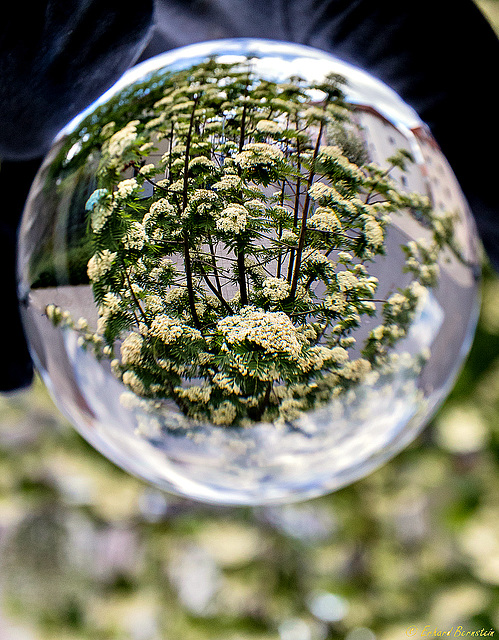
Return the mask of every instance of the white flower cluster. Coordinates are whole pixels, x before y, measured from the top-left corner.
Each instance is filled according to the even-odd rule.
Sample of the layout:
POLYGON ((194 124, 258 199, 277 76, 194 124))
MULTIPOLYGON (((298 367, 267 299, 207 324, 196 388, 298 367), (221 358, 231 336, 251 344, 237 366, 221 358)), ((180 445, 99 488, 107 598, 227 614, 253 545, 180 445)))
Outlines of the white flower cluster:
POLYGON ((140 168, 139 172, 141 175, 148 176, 155 172, 156 168, 154 164, 150 163, 145 165, 140 168))
POLYGON ((319 181, 310 186, 309 193, 313 200, 319 200, 324 199, 330 196, 335 190, 331 187, 320 181, 319 181))
POLYGON ((389 307, 393 314, 397 315, 405 310, 410 309, 411 305, 410 301, 404 294, 400 293, 395 293, 390 296, 387 301, 387 306, 389 307))
POLYGON ((122 364, 126 366, 131 365, 140 364, 142 357, 143 337, 137 333, 133 332, 126 337, 121 346, 120 351, 122 364))
POLYGON ((234 161, 243 169, 252 168, 256 166, 267 165, 275 167, 278 163, 284 159, 284 154, 277 146, 264 143, 249 143, 243 146, 243 150, 235 156, 234 161))
POLYGON ((226 426, 231 425, 234 421, 237 415, 237 409, 230 401, 226 400, 221 403, 216 409, 212 410, 211 414, 211 418, 212 422, 216 425, 222 426, 226 426))
POLYGON ((160 282, 166 275, 171 274, 174 270, 174 263, 168 258, 164 257, 160 259, 160 264, 152 269, 149 274, 150 280, 154 282, 160 282))
POLYGON ((146 389, 143 383, 137 375, 132 371, 124 371, 122 378, 123 383, 131 389, 135 394, 139 395, 143 395, 146 393, 146 389))
POLYGON ((261 264, 257 262, 250 256, 246 256, 244 261, 245 267, 247 271, 255 275, 264 277, 265 272, 261 264))
POLYGON ((348 360, 348 354, 346 350, 341 347, 334 347, 333 349, 320 345, 316 345, 305 351, 303 355, 298 361, 298 366, 303 372, 316 371, 321 371, 326 364, 334 363, 335 365, 340 366, 348 360))
POLYGON ((431 206, 430 199, 426 196, 416 192, 413 192, 408 195, 411 207, 415 209, 423 209, 427 208, 431 206))
POLYGON ((256 210, 260 212, 262 212, 266 210, 265 204, 263 201, 256 198, 255 198, 245 202, 245 206, 250 209, 256 210))
POLYGON ((107 316, 118 311, 122 302, 120 297, 114 293, 108 291, 104 296, 101 304, 99 308, 99 312, 101 316, 107 316))
POLYGON ((166 116, 167 115, 163 113, 158 116, 150 120, 145 124, 145 128, 148 129, 152 129, 160 125, 165 121, 166 116))
POLYGON ((191 204, 196 204, 200 202, 215 202, 218 198, 217 194, 213 191, 206 189, 196 189, 191 195, 190 193, 189 202, 191 204))
POLYGON ((365 237, 367 241, 370 245, 374 247, 378 247, 382 245, 384 241, 384 236, 383 229, 375 219, 371 217, 365 223, 363 229, 365 237))
POLYGON ((98 233, 102 230, 113 211, 112 206, 107 203, 99 203, 93 208, 91 216, 91 228, 94 233, 98 233))
POLYGON ((165 96, 159 100, 153 105, 155 109, 165 105, 171 104, 174 98, 172 95, 168 95, 166 96, 165 96))
POLYGON ((339 289, 343 292, 355 289, 359 286, 359 280, 351 271, 343 270, 336 273, 336 278, 339 289))
POLYGON ((241 186, 241 179, 236 174, 228 173, 223 175, 221 179, 216 183, 213 186, 214 189, 220 191, 229 191, 233 189, 239 189, 241 186))
POLYGON ((162 198, 155 202, 150 206, 149 211, 145 215, 143 219, 143 223, 147 228, 147 225, 153 222, 161 215, 165 215, 170 216, 174 215, 175 211, 174 207, 169 202, 166 198, 162 198))
POLYGON ((232 232, 238 234, 246 229, 248 216, 248 210, 243 205, 233 204, 223 210, 216 221, 216 227, 219 231, 232 232))
POLYGON ((325 306, 330 310, 336 313, 342 313, 346 308, 348 303, 345 294, 342 290, 333 294, 327 295, 324 301, 325 306))
POLYGON ((216 163, 211 160, 205 156, 197 156, 190 161, 188 166, 190 170, 191 168, 202 167, 211 170, 216 170, 216 163))
POLYGON ((326 115, 323 109, 312 105, 305 109, 300 113, 301 118, 308 120, 324 120, 326 115))
POLYGON ((419 276, 423 284, 431 285, 436 282, 440 274, 440 268, 438 264, 431 264, 427 265, 421 265, 419 269, 419 276))
MULTIPOLYGON (((349 252, 341 251, 338 254, 338 261, 343 263, 346 264, 351 263, 353 259, 353 257, 349 252)), ((356 265, 355 271, 356 270, 358 266, 359 267, 363 268, 365 272, 365 267, 362 267, 362 265, 356 265)))
POLYGON ((117 254, 106 249, 101 252, 95 254, 90 259, 87 265, 87 273, 90 280, 94 282, 99 280, 111 269, 117 254))
POLYGON ((166 344, 171 344, 181 338, 188 340, 197 340, 202 338, 201 334, 198 330, 183 324, 163 314, 156 317, 151 325, 150 334, 153 336, 158 338, 166 344))
POLYGON ((137 126, 141 122, 137 120, 133 120, 127 124, 124 128, 112 135, 108 142, 107 149, 110 156, 114 158, 118 158, 124 154, 135 141, 137 137, 137 126))
POLYGON ((176 144, 172 149, 172 153, 181 155, 186 153, 186 146, 182 144, 176 144))
POLYGON ((102 139, 105 139, 111 136, 114 131, 116 124, 114 121, 110 121, 103 126, 101 130, 100 135, 102 139))
POLYGON ((186 399, 192 402, 205 403, 209 401, 212 389, 209 385, 205 385, 201 386, 194 385, 186 388, 176 386, 174 390, 178 397, 186 399))
POLYGON ((272 135, 273 134, 278 134, 282 133, 284 129, 279 123, 269 120, 260 120, 257 124, 256 128, 260 132, 272 135))
POLYGON ((181 302, 186 299, 187 291, 187 287, 173 287, 167 291, 167 292, 164 296, 164 300, 166 304, 173 304, 181 302))
POLYGON ((332 359, 338 364, 343 365, 349 360, 349 356, 347 351, 345 348, 337 346, 332 349, 331 352, 332 359))
POLYGON ((281 420, 290 421, 294 420, 298 418, 303 414, 304 402, 305 401, 293 398, 285 398, 281 403, 279 407, 279 415, 281 420))
POLYGON ((219 388, 231 394, 237 395, 241 395, 241 389, 234 379, 226 374, 219 371, 213 378, 213 383, 219 388))
POLYGON ((85 206, 85 211, 91 211, 91 227, 94 233, 99 233, 105 225, 108 219, 111 215, 113 211, 113 206, 111 202, 110 194, 108 190, 104 188, 100 188, 95 190, 88 199, 85 206))
POLYGON ((146 240, 146 235, 145 230, 142 224, 136 221, 132 222, 132 223, 128 232, 123 239, 123 246, 128 249, 142 249, 146 240))
POLYGON ((348 214, 353 214, 357 213, 357 209, 355 205, 355 200, 350 200, 343 197, 335 188, 320 181, 317 181, 309 188, 309 194, 314 201, 321 201, 325 204, 331 204, 335 205, 337 211, 341 210, 348 214))
POLYGON ((285 112, 288 112, 293 109, 294 106, 293 103, 288 100, 287 100, 275 97, 277 98, 272 98, 270 101, 271 106, 277 109, 281 110, 285 112))
POLYGON ((334 271, 335 264, 328 257, 323 254, 318 250, 314 249, 306 255, 302 263, 304 267, 315 266, 320 266, 323 268, 327 275, 332 275, 334 271))
POLYGON ((368 360, 361 358, 357 359, 346 363, 341 371, 341 375, 345 378, 350 380, 359 382, 363 380, 370 373, 371 369, 371 364, 368 360))
POLYGON ((290 291, 290 286, 286 279, 282 278, 270 277, 265 279, 263 283, 263 295, 270 300, 275 302, 286 299, 289 295, 290 291))
POLYGON ((434 286, 440 274, 440 269, 437 263, 438 251, 438 244, 429 242, 422 237, 416 241, 411 241, 406 244, 409 251, 409 256, 406 260, 406 267, 416 275, 420 280, 422 285, 434 286))
POLYGON ((171 110, 173 112, 185 111, 189 111, 195 105, 194 101, 190 100, 186 100, 182 102, 176 102, 178 103, 172 105, 171 110))
POLYGON ((148 295, 145 300, 146 309, 149 313, 154 314, 161 313, 164 309, 164 302, 160 296, 156 295, 148 295))
POLYGON ((217 131, 221 130, 222 126, 222 122, 221 122, 217 120, 213 120, 205 123, 204 127, 204 131, 207 132, 217 131))
POLYGON ((296 245, 298 241, 298 236, 295 232, 291 230, 285 229, 282 233, 281 237, 281 241, 286 244, 291 245, 296 245))
POLYGON ((337 232, 341 230, 341 223, 333 209, 326 207, 319 207, 310 218, 309 223, 312 227, 324 232, 333 233, 337 232))
POLYGON ((350 162, 343 154, 342 150, 337 146, 325 146, 320 149, 318 159, 326 163, 331 162, 331 161, 342 169, 350 178, 358 181, 362 180, 366 177, 356 164, 350 162))
POLYGON ((295 359, 299 357, 302 345, 299 341, 296 328, 286 314, 282 312, 266 312, 249 307, 244 307, 240 314, 227 317, 218 322, 217 327, 229 345, 236 343, 251 342, 260 346, 269 354, 275 355, 282 352, 295 359))
POLYGON ((71 317, 68 311, 63 312, 61 308, 53 304, 48 304, 45 308, 45 312, 49 320, 50 320, 55 324, 63 324, 67 326, 71 326, 72 324, 71 317))
POLYGON ((135 178, 131 178, 122 181, 118 183, 117 188, 115 194, 117 198, 123 199, 127 197, 132 194, 139 186, 135 178))

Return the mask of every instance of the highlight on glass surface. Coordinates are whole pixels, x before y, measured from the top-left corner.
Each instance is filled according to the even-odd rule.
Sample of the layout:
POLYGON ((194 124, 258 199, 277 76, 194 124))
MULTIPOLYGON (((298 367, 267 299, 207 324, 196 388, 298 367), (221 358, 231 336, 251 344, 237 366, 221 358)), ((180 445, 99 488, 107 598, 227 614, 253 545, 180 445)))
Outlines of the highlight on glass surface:
POLYGON ((478 254, 475 230, 457 180, 428 129, 399 97, 375 78, 322 52, 281 42, 237 39, 194 45, 159 56, 129 71, 120 82, 63 130, 55 141, 31 189, 20 233, 20 300, 35 361, 60 408, 91 443, 119 465, 165 489, 204 501, 245 504, 302 499, 331 491, 368 473, 412 440, 449 389, 469 345, 476 318, 478 254))

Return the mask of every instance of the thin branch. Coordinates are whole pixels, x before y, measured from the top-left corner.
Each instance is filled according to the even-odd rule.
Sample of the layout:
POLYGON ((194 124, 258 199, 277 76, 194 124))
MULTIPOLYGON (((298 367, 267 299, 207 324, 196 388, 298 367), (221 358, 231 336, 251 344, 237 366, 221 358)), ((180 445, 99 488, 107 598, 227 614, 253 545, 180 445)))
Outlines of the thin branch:
MULTIPOLYGON (((185 266, 189 305, 194 324, 200 330, 201 325, 195 305, 193 281, 192 276, 192 269, 189 242, 189 234, 186 228, 183 232, 184 250, 184 262, 185 266)), ((199 99, 199 95, 195 99, 190 119, 188 132, 186 141, 186 145, 184 167, 184 175, 182 201, 182 212, 186 212, 188 200, 189 154, 196 109, 199 99)))
POLYGON ((248 296, 246 282, 246 272, 245 263, 244 244, 238 239, 237 255, 238 279, 240 289, 241 305, 244 306, 248 305, 248 296))
MULTIPOLYGON (((300 143, 300 139, 297 139, 297 170, 298 174, 296 184, 295 198, 293 212, 293 228, 296 229, 298 224, 298 217, 300 200, 301 178, 301 166, 300 143)), ((287 279, 289 283, 291 283, 292 277, 295 254, 295 250, 291 249, 288 267, 287 279)))
POLYGON ((146 176, 144 176, 145 180, 149 183, 155 188, 157 188, 168 193, 170 193, 176 195, 182 195, 182 192, 175 191, 168 187, 163 186, 156 183, 146 176))
POLYGON ((173 119, 171 123, 170 140, 169 152, 168 167, 168 178, 170 185, 172 181, 172 158, 173 140, 174 126, 173 119))
MULTIPOLYGON (((277 278, 280 278, 282 265, 282 251, 280 247, 278 255, 277 270, 277 278)), ((284 200, 285 186, 286 182, 283 179, 282 184, 280 199, 280 205, 283 206, 284 200)), ((278 233, 278 239, 281 240, 282 234, 282 222, 279 222, 278 233)))
MULTIPOLYGON (((148 319, 133 289, 127 269, 124 263, 123 259, 121 259, 121 263, 123 268, 124 274, 127 281, 130 292, 133 299, 145 323, 149 325, 148 319)), ((137 324, 139 324, 137 318, 134 313, 136 320, 137 324)))
POLYGON ((314 166, 317 158, 324 126, 324 122, 321 121, 310 169, 307 185, 305 200, 302 211, 302 216, 300 234, 296 255, 293 276, 291 283, 290 296, 291 301, 293 301, 296 292, 301 263, 301 259, 304 246, 307 227, 307 221, 308 211, 310 204, 310 195, 309 191, 312 185, 315 174, 314 166))
POLYGON ((222 295, 222 289, 220 281, 219 276, 218 268, 216 262, 216 256, 213 245, 211 234, 208 233, 209 247, 211 256, 215 279, 219 293, 222 295))
POLYGON ((210 280, 203 270, 203 278, 207 285, 224 307, 230 314, 234 314, 233 310, 217 289, 210 280))
MULTIPOLYGON (((237 246, 237 253, 238 277, 240 292, 241 305, 244 306, 248 305, 248 296, 246 280, 245 259, 244 248, 244 244, 238 237, 237 246)), ((242 152, 244 145, 247 108, 247 101, 245 100, 242 114, 240 135, 239 144, 239 152, 242 152)), ((244 97, 247 98, 248 92, 249 78, 244 91, 244 97)))

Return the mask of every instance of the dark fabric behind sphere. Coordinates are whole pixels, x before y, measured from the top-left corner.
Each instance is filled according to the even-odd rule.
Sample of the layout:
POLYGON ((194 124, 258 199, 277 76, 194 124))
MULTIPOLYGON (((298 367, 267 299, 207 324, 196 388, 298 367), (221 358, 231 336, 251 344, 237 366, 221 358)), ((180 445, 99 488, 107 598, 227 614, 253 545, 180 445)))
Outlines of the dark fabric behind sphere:
POLYGON ((1 255, 4 290, 0 328, 11 344, 13 356, 4 361, 0 375, 0 390, 14 389, 29 383, 31 367, 18 317, 15 287, 14 238, 22 207, 37 167, 56 132, 109 87, 140 55, 140 60, 173 48, 205 40, 238 37, 255 37, 291 41, 323 49, 374 74, 398 92, 428 124, 452 166, 472 207, 484 245, 494 265, 499 268, 499 232, 495 191, 496 154, 498 146, 497 107, 493 99, 494 79, 499 63, 499 40, 471 0, 457 0, 453 2, 373 0, 157 0, 153 13, 152 0, 124 5, 113 0, 50 0, 45 2, 11 3, 3 7, 0 31, 0 159, 0 188, 13 202, 2 211, 1 242, 6 249, 1 255))

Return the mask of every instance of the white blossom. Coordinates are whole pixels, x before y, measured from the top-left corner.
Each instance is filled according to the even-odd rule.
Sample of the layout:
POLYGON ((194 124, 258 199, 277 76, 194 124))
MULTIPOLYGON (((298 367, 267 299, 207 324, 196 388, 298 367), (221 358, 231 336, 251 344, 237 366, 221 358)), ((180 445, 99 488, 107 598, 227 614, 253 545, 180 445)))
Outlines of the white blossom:
POLYGON ((263 283, 263 295, 267 298, 272 301, 278 301, 286 299, 289 295, 290 290, 290 286, 288 282, 283 278, 268 277, 263 283))
POLYGON ((243 205, 233 204, 224 209, 216 221, 216 227, 219 231, 232 232, 238 234, 246 229, 248 216, 248 210, 243 205))
POLYGON ((91 216, 91 228, 94 233, 99 233, 105 225, 108 220, 112 214, 113 210, 109 203, 99 203, 93 208, 91 216))
POLYGON ((110 156, 114 158, 120 158, 134 143, 137 137, 137 126, 139 123, 138 119, 128 123, 125 127, 114 134, 112 136, 108 141, 107 150, 110 156))
POLYGON ((121 346, 120 351, 122 364, 126 366, 129 365, 139 364, 142 359, 141 353, 143 344, 143 340, 142 336, 134 332, 132 332, 126 337, 121 346))
POLYGON ((281 237, 281 241, 286 244, 295 245, 297 244, 298 240, 298 236, 295 232, 291 230, 285 229, 282 233, 281 237))
POLYGON ((245 341, 252 342, 260 346, 269 354, 285 353, 297 359, 301 351, 301 344, 298 338, 297 330, 287 315, 282 312, 266 312, 249 307, 245 307, 240 314, 227 317, 218 322, 217 327, 224 337, 228 344, 240 343, 245 341))
POLYGON ((163 314, 156 317, 151 325, 150 334, 153 336, 157 337, 166 344, 170 344, 182 338, 189 340, 199 339, 203 337, 199 331, 187 325, 181 323, 163 314))
POLYGON ((340 291, 346 291, 354 289, 359 286, 359 281, 357 277, 351 272, 347 270, 337 272, 336 277, 337 281, 340 291))
POLYGON ((198 156, 189 161, 189 169, 198 167, 202 167, 211 170, 216 170, 216 164, 211 160, 205 156, 198 156))
POLYGON ((139 186, 135 178, 131 178, 122 181, 118 183, 116 193, 115 191, 116 197, 123 199, 127 197, 133 193, 139 186))
POLYGON ((184 388, 180 387, 176 387, 174 390, 177 395, 181 398, 185 398, 191 402, 206 403, 209 401, 212 389, 210 385, 204 385, 200 386, 194 385, 189 387, 184 388))
POLYGON ((309 225, 321 231, 332 233, 337 232, 341 230, 341 223, 335 212, 331 208, 325 207, 319 207, 311 217, 309 220, 309 225))
POLYGON ((276 122, 268 120, 260 120, 256 125, 257 130, 263 133, 270 134, 277 134, 282 133, 283 129, 282 125, 276 122))
POLYGON ((284 154, 276 145, 272 145, 265 143, 250 143, 243 146, 243 151, 237 154, 234 159, 239 166, 243 169, 251 168, 260 165, 264 165, 277 166, 278 163, 284 159, 284 154))
POLYGON ((145 230, 142 224, 136 221, 132 222, 132 223, 128 232, 123 239, 123 246, 128 249, 141 249, 144 245, 146 239, 146 235, 145 230))
POLYGON ((87 272, 90 280, 95 282, 102 278, 111 268, 113 264, 117 254, 106 249, 101 252, 94 254, 87 264, 87 272))
POLYGON ((145 165, 140 168, 139 172, 141 175, 148 176, 155 172, 155 168, 156 169, 154 164, 150 163, 145 165))
POLYGON ((383 230, 377 221, 373 217, 365 222, 364 229, 364 234, 368 243, 374 247, 378 247, 382 245, 384 240, 384 235, 383 230))
POLYGON ((139 395, 143 395, 147 392, 145 386, 138 376, 132 371, 125 371, 122 377, 123 383, 131 389, 135 394, 139 395))
POLYGON ((237 415, 237 410, 235 406, 229 401, 223 401, 218 408, 212 410, 211 414, 211 418, 212 422, 216 425, 222 426, 226 426, 231 425, 234 421, 237 415))
POLYGON ((241 184, 241 180, 238 175, 228 173, 223 175, 219 181, 213 185, 213 189, 220 191, 225 191, 240 188, 241 184))

